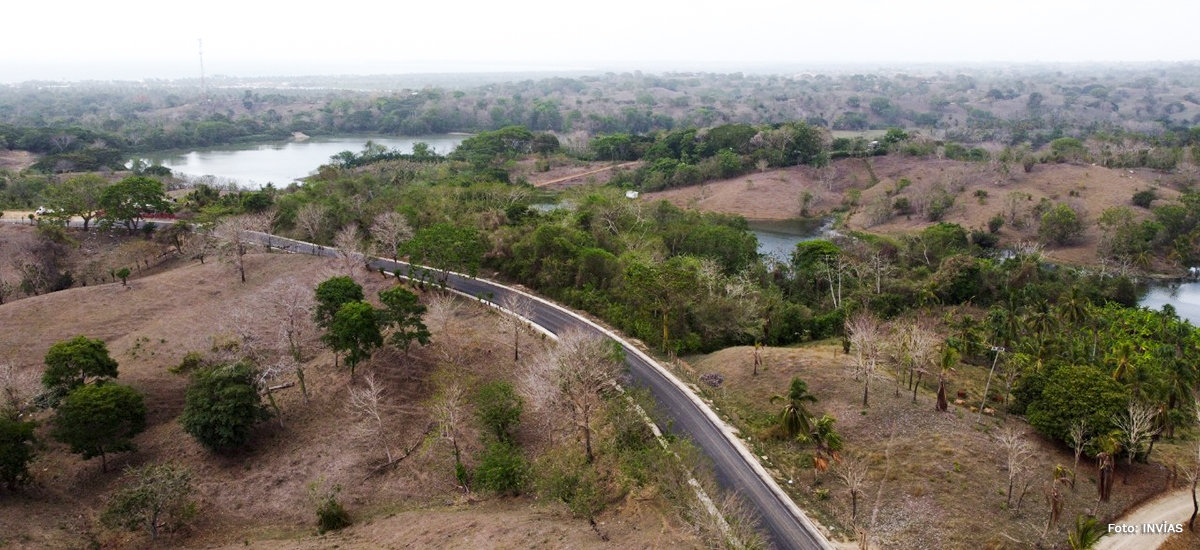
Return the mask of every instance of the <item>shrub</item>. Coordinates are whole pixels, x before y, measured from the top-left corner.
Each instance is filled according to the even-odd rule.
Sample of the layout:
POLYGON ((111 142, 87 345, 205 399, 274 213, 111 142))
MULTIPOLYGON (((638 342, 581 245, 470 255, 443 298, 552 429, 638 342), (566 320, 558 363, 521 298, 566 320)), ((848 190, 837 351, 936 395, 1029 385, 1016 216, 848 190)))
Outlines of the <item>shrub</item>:
POLYGON ((480 487, 501 495, 518 495, 525 489, 528 478, 528 463, 521 453, 520 449, 511 443, 503 441, 494 441, 487 446, 480 457, 480 462, 476 469, 475 480, 480 487))
POLYGON ((575 516, 591 520, 606 507, 607 494, 596 470, 587 466, 583 457, 576 453, 566 452, 548 452, 546 458, 538 463, 536 484, 539 493, 548 498, 560 501, 568 506, 575 516))
POLYGON ((907 216, 911 214, 913 210, 910 200, 906 197, 898 197, 893 203, 893 207, 898 214, 907 216))
POLYGON ((1068 205, 1060 203, 1047 210, 1042 216, 1039 234, 1043 241, 1060 246, 1072 243, 1083 233, 1083 224, 1078 213, 1068 205))
POLYGON ((1004 219, 1002 215, 998 214, 993 217, 987 222, 988 231, 993 234, 998 233, 1004 224, 1004 219))
POLYGON ((0 482, 12 487, 20 485, 29 481, 28 465, 35 456, 34 447, 34 424, 0 415, 0 482))
POLYGON ((101 516, 101 522, 108 527, 123 527, 130 530, 146 529, 156 539, 161 525, 172 531, 195 515, 195 504, 189 499, 195 492, 191 482, 192 476, 187 469, 169 464, 156 464, 128 470, 126 474, 130 481, 112 496, 101 516))
POLYGON ((352 521, 348 513, 336 498, 342 488, 337 485, 327 488, 323 478, 308 485, 309 497, 315 508, 317 519, 318 531, 322 534, 329 531, 338 530, 350 526, 352 521))
POLYGON ((512 432, 518 424, 523 410, 523 400, 515 391, 510 383, 503 381, 495 381, 483 385, 478 391, 476 397, 477 406, 476 413, 480 421, 498 440, 508 442, 512 440, 512 432))
POLYGON ((267 418, 268 414, 255 385, 256 369, 244 363, 232 365, 220 365, 199 371, 194 376, 186 391, 184 408, 180 418, 183 429, 208 449, 218 452, 225 452, 245 446, 249 441, 252 427, 258 422, 267 418))
POLYGON ((1147 190, 1142 190, 1135 193, 1132 198, 1132 203, 1137 206, 1144 208, 1150 208, 1153 201, 1157 199, 1156 192, 1152 189, 1145 189, 1147 190))

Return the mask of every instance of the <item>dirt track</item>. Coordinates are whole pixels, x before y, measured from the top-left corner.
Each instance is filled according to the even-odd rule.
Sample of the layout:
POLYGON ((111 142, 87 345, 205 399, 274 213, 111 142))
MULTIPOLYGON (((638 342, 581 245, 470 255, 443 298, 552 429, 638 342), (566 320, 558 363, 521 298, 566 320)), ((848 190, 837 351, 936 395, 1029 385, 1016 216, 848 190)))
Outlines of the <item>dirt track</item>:
MULTIPOLYGON (((1119 524, 1141 527, 1143 524, 1184 523, 1189 519, 1193 510, 1192 496, 1190 490, 1179 490, 1164 495, 1139 507, 1119 520, 1119 524)), ((1103 537, 1095 550, 1150 550, 1158 548, 1170 537, 1171 533, 1140 533, 1122 534, 1114 533, 1103 537)))

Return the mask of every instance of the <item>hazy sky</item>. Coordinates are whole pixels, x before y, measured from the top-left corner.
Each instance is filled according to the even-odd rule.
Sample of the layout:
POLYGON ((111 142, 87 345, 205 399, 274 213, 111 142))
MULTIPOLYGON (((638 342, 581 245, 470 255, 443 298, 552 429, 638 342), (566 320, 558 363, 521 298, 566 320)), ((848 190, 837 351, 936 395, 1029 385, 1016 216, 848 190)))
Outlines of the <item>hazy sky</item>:
POLYGON ((612 0, 585 2, 556 0, 281 2, 210 0, 190 2, 13 0, 4 7, 6 26, 0 34, 0 81, 198 77, 197 38, 203 38, 205 73, 241 76, 558 69, 695 69, 709 62, 721 70, 783 64, 1038 61, 1042 62, 1200 60, 1200 45, 1194 34, 1200 11, 1198 0, 1010 0, 986 3, 957 0, 728 1, 612 0))

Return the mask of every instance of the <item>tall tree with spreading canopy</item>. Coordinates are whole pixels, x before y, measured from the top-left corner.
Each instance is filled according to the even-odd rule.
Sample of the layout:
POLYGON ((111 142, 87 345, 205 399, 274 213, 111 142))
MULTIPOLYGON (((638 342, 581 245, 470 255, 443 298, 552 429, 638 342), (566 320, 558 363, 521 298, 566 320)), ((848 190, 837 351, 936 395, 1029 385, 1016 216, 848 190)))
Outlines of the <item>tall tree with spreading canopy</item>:
POLYGON ((161 182, 152 178, 133 175, 103 189, 100 197, 99 208, 104 212, 102 220, 108 223, 121 223, 131 232, 138 229, 146 214, 153 213, 169 212, 170 208, 161 182))
POLYGON ((426 265, 440 272, 439 281, 444 284, 452 271, 459 272, 474 276, 481 264, 487 247, 480 232, 472 227, 460 226, 448 223, 439 223, 418 230, 411 239, 406 242, 402 248, 414 264, 426 265))
POLYGON ((90 339, 82 335, 55 343, 48 350, 44 359, 46 366, 42 379, 43 386, 49 391, 61 396, 87 383, 118 377, 118 364, 110 355, 104 342, 97 339, 90 339))
POLYGON ((84 231, 88 230, 90 222, 97 217, 102 210, 101 201, 103 194, 109 183, 107 179, 97 174, 81 174, 52 185, 46 190, 47 200, 47 206, 54 211, 53 217, 66 221, 73 217, 82 218, 84 231))
POLYGON ((350 368, 351 378, 355 373, 355 368, 358 363, 370 358, 375 349, 383 345, 380 315, 370 304, 364 301, 353 301, 345 304, 335 313, 322 340, 334 351, 346 353, 346 363, 350 368))
POLYGON ((348 276, 335 276, 319 284, 316 289, 315 294, 316 305, 313 311, 313 319, 321 328, 328 329, 333 317, 344 304, 356 301, 362 301, 364 298, 363 287, 348 276))
POLYGON ((146 407, 142 395, 132 388, 112 383, 100 385, 86 385, 73 390, 58 406, 52 434, 55 439, 70 446, 72 452, 79 454, 86 460, 99 456, 102 460, 102 471, 107 471, 107 455, 111 453, 132 451, 136 449, 131 438, 145 430, 146 407))

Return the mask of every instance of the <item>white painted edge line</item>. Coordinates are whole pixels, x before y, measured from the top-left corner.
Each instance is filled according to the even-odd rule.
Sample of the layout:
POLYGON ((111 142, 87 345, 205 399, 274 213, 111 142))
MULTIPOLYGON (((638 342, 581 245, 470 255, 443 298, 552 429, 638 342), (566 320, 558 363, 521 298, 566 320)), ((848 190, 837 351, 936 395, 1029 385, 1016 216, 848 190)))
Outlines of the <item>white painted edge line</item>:
MULTIPOLYGON (((652 366, 665 378, 685 394, 705 415, 750 466, 758 476, 801 524, 812 533, 819 536, 819 543, 827 550, 836 550, 828 540, 823 530, 817 527, 783 490, 727 424, 685 384, 670 371, 636 347, 611 331, 578 314, 550 301, 523 291, 488 279, 483 279, 490 284, 524 296, 542 303, 585 323, 632 351, 640 358, 652 366)), ((260 234, 316 247, 321 246, 312 243, 284 238, 264 233, 260 234)), ((445 272, 456 276, 469 279, 478 279, 471 276, 451 271, 445 272)), ((454 290, 458 293, 476 300, 488 301, 454 290)), ((406 262, 396 262, 410 267, 414 265, 406 262)), ((369 256, 373 259, 391 261, 384 258, 369 256)), ((423 266, 417 266, 426 269, 433 269, 423 266)))

